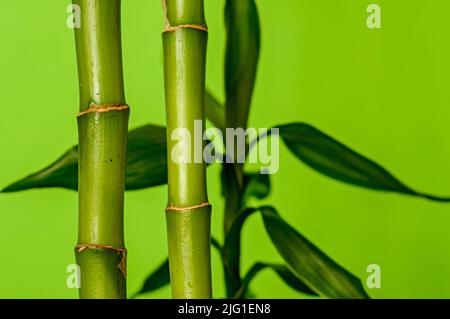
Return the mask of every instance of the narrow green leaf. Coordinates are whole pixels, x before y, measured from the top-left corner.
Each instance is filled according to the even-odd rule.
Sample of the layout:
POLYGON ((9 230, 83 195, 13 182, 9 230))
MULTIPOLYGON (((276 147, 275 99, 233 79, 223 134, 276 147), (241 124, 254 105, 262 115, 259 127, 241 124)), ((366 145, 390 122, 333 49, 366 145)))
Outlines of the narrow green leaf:
POLYGON ((272 242, 294 274, 306 283, 306 285, 324 297, 333 298, 369 298, 362 285, 359 279, 339 265, 299 233, 299 232, 289 225, 282 219, 274 208, 267 206, 260 208, 266 230, 272 242))
POLYGON ((254 208, 247 208, 237 214, 232 223, 229 231, 226 236, 223 248, 223 253, 225 260, 232 260, 239 257, 239 253, 234 250, 240 247, 241 234, 242 228, 245 222, 250 215, 251 215, 258 210, 254 208))
POLYGON ((227 127, 246 127, 255 80, 259 56, 260 44, 260 29, 258 13, 255 0, 226 0, 225 19, 227 34, 226 55, 225 68, 226 98, 226 123, 227 127))
POLYGON ((222 247, 220 243, 216 238, 212 237, 211 238, 211 243, 212 247, 214 247, 220 254, 222 251, 222 247))
POLYGON ((145 293, 151 292, 170 284, 170 277, 169 262, 167 258, 159 267, 148 276, 144 283, 142 287, 138 292, 134 294, 132 298, 134 298, 139 295, 145 293))
MULTIPOLYGON (((166 131, 164 127, 152 125, 146 125, 130 131, 128 137, 127 159, 126 170, 126 190, 133 190, 160 185, 166 183, 167 179, 166 156, 166 131)), ((53 187, 59 187, 76 190, 78 186, 78 147, 74 146, 51 165, 5 188, 2 192, 13 192, 36 188, 53 187)))
POLYGON ((273 264, 258 262, 252 266, 243 279, 240 288, 234 297, 235 299, 239 299, 244 297, 252 280, 263 270, 268 268, 273 270, 285 283, 293 289, 301 293, 306 294, 312 296, 317 296, 319 295, 309 288, 309 287, 284 265, 278 264, 273 264))
POLYGON ((244 223, 249 216, 257 210, 253 208, 248 208, 238 213, 234 218, 230 224, 230 227, 226 235, 222 251, 222 257, 224 261, 225 266, 226 278, 228 278, 229 284, 233 285, 232 291, 227 291, 228 296, 230 297, 234 295, 236 290, 238 290, 240 286, 240 263, 241 231, 244 223))
POLYGON ((268 197, 271 191, 270 176, 269 174, 251 173, 245 173, 244 178, 244 185, 245 189, 244 196, 245 199, 252 197, 259 199, 264 199, 268 197))
POLYGON ((289 149, 296 157, 315 170, 327 176, 339 181, 346 183, 371 189, 378 190, 395 192, 422 197, 432 200, 439 201, 450 201, 449 197, 440 197, 417 192, 412 189, 401 182, 385 169, 373 161, 361 155, 329 136, 308 124, 302 123, 294 123, 278 126, 280 135, 289 149))
MULTIPOLYGON (((250 198, 255 198, 261 200, 266 198, 270 195, 271 189, 270 174, 250 173, 244 173, 244 192, 243 196, 244 202, 250 198)), ((221 176, 221 195, 226 198, 227 185, 226 178, 225 169, 222 168, 220 178, 221 176)))
POLYGON ((279 264, 268 264, 268 267, 275 271, 278 275, 288 286, 297 291, 311 296, 320 296, 310 288, 287 267, 287 266, 279 264))
POLYGON ((34 188, 55 187, 60 187, 75 190, 77 190, 78 184, 78 148, 76 145, 65 153, 53 163, 47 167, 16 182, 8 186, 0 192, 4 193, 21 191, 34 188))
POLYGON ((222 130, 225 128, 225 109, 221 103, 208 91, 206 91, 205 96, 205 114, 207 118, 208 119, 218 128, 222 130))
POLYGON ((167 183, 167 161, 166 128, 161 126, 151 125, 146 125, 129 132, 127 155, 126 176, 126 190, 132 190, 139 189, 161 185, 167 183))

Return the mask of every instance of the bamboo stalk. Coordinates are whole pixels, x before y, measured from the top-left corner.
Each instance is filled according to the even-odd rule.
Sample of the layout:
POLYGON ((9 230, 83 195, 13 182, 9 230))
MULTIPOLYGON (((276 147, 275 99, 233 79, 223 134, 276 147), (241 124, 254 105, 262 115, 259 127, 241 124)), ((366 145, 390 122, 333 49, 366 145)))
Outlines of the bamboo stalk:
POLYGON ((78 116, 79 148, 79 220, 78 243, 76 247, 76 258, 81 270, 80 298, 126 298, 126 252, 124 244, 123 219, 125 167, 129 109, 125 101, 121 52, 120 13, 121 0, 73 0, 81 9, 81 28, 75 29, 80 95, 80 112, 78 116))
POLYGON ((200 140, 194 141, 194 120, 204 121, 205 72, 207 37, 203 0, 163 0, 163 7, 166 15, 165 28, 163 35, 165 86, 167 125, 168 161, 168 206, 166 212, 170 272, 173 298, 212 298, 210 251, 210 223, 211 207, 208 203, 206 187, 206 168, 204 163, 177 163, 171 159, 172 150, 178 142, 171 139, 171 135, 174 130, 180 128, 186 128, 191 134, 191 149, 183 149, 183 152, 194 153, 194 143, 204 143, 200 140))

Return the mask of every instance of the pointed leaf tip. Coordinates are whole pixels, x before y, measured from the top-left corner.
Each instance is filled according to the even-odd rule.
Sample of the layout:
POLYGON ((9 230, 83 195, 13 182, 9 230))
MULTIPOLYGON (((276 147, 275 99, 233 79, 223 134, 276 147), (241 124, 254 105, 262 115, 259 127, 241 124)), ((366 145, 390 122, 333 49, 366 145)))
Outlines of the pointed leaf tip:
POLYGON ((151 292, 163 287, 170 283, 170 277, 169 262, 167 258, 163 263, 148 276, 145 281, 142 287, 138 292, 134 294, 132 298, 134 298, 139 295, 145 293, 151 292))
POLYGON ((261 213, 266 230, 271 240, 275 247, 294 274, 304 281, 306 285, 321 295, 329 298, 348 299, 365 299, 370 298, 365 291, 361 282, 358 278, 338 264, 303 236, 296 230, 282 219, 274 208, 269 206, 265 206, 260 208, 261 213))
MULTIPOLYGON (((150 125, 146 125, 130 131, 128 137, 127 157, 126 168, 126 190, 133 190, 156 186, 166 183, 167 179, 166 156, 166 130, 163 126, 150 125)), ((78 147, 74 146, 49 166, 18 181, 8 186, 2 190, 3 193, 14 192, 36 188, 59 187, 74 190, 78 190, 78 147)))
POLYGON ((274 271, 287 285, 298 292, 308 295, 313 296, 318 296, 318 294, 311 289, 300 279, 284 265, 280 264, 273 264, 260 262, 256 262, 250 269, 242 280, 241 286, 233 298, 236 299, 243 298, 246 294, 251 283, 258 274, 265 269, 270 269, 274 271))
POLYGON ((387 170, 375 162, 361 155, 333 138, 310 125, 305 123, 292 123, 278 126, 280 135, 288 148, 297 158, 316 171, 338 181, 369 189, 394 192, 420 197, 435 201, 446 202, 450 202, 450 197, 441 197, 417 192, 403 183, 387 170))

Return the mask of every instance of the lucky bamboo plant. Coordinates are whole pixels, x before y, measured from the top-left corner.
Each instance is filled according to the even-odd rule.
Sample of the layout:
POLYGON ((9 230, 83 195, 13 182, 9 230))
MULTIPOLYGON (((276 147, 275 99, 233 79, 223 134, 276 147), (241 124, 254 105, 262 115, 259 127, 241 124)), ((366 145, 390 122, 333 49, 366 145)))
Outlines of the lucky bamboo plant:
POLYGON ((124 245, 123 216, 126 152, 129 110, 125 101, 122 64, 120 18, 121 0, 74 0, 73 4, 81 8, 81 27, 75 29, 80 95, 80 111, 78 115, 79 143, 79 185, 78 189, 79 199, 79 222, 78 243, 76 247, 76 259, 80 269, 80 298, 126 298, 126 250, 124 245))
MULTIPOLYGON (((167 126, 168 204, 166 211, 167 229, 170 269, 173 298, 211 298, 210 228, 211 206, 208 201, 206 186, 206 166, 201 160, 198 164, 192 161, 178 161, 171 156, 178 142, 172 138, 180 129, 185 129, 189 132, 194 132, 195 121, 204 122, 205 71, 207 38, 207 29, 204 14, 204 0, 163 0, 165 23, 163 36, 166 109, 167 126)), ((198 141, 193 140, 178 151, 183 154, 178 154, 182 159, 194 153, 195 143, 203 144, 203 138, 198 141)))
MULTIPOLYGON (((190 164, 173 162, 171 149, 175 146, 171 135, 178 128, 192 129, 194 120, 204 121, 203 107, 207 118, 217 127, 247 128, 260 50, 260 24, 255 0, 226 0, 225 19, 227 34, 225 69, 225 102, 223 107, 210 93, 204 91, 205 58, 207 33, 202 0, 163 1, 166 25, 163 34, 167 127, 148 125, 130 131, 128 135, 125 184, 127 190, 140 189, 168 183, 169 199, 166 213, 169 248, 169 257, 147 278, 138 294, 152 291, 171 283, 174 298, 211 298, 209 231, 211 207, 208 203, 204 163, 190 164)), ((118 152, 124 150, 127 110, 123 95, 120 58, 119 1, 81 0, 75 2, 93 13, 82 22, 93 27, 77 31, 80 81, 82 88, 79 147, 75 146, 49 166, 5 188, 4 193, 44 187, 61 187, 80 191, 80 228, 89 227, 89 218, 103 218, 108 213, 118 220, 100 229, 90 228, 95 238, 85 237, 86 232, 80 232, 80 244, 93 244, 80 252, 82 267, 100 267, 102 275, 100 289, 88 284, 81 296, 104 297, 123 297, 125 292, 119 288, 111 295, 105 295, 106 281, 114 288, 124 284, 122 263, 125 259, 121 225, 123 198, 121 191, 122 184, 106 185, 109 177, 121 182, 121 165, 118 152), (110 208, 101 205, 106 196, 101 189, 111 191, 115 201, 110 208), (107 23, 110 33, 97 36, 107 23), (89 74, 90 62, 99 67, 89 74), (95 245, 112 245, 110 250, 95 245), (101 114, 99 107, 111 110, 101 114), (97 96, 98 88, 103 88, 101 96, 97 96), (102 50, 107 47, 109 55, 104 55, 102 50), (93 51, 93 41, 100 41, 93 51), (85 115, 83 110, 94 110, 85 115), (91 211, 92 205, 100 205, 91 211), (119 237, 107 237, 113 233, 119 237), (89 139, 84 133, 88 129, 89 139)), ((368 298, 361 281, 333 260, 282 219, 273 206, 248 207, 248 198, 264 199, 270 194, 270 176, 248 171, 245 165, 231 161, 222 165, 222 183, 225 205, 223 225, 224 237, 222 241, 211 237, 211 244, 221 255, 225 278, 226 298, 243 298, 252 296, 249 286, 254 277, 264 269, 272 269, 287 285, 306 295, 333 298, 368 298), (258 262, 244 274, 240 268, 241 255, 240 250, 241 230, 248 217, 260 212, 267 235, 284 260, 284 264, 258 262)), ((417 192, 401 182, 385 169, 307 123, 290 123, 277 126, 279 135, 293 155, 314 170, 338 181, 369 189, 421 197, 429 200, 446 202, 450 199, 417 192)), ((246 142, 245 148, 250 149, 262 138, 279 138, 265 134, 246 142)), ((125 154, 120 153, 120 159, 125 161, 125 154)))

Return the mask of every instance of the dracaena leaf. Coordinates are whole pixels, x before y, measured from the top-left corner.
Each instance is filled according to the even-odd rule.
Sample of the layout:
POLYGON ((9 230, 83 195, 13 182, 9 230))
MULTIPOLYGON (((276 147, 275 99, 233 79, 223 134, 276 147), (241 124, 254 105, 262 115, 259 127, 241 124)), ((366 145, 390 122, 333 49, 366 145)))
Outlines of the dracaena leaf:
POLYGON ((222 245, 220 243, 215 237, 211 236, 211 246, 214 248, 220 253, 222 252, 222 245))
MULTIPOLYGON (((160 185, 166 183, 167 179, 166 156, 166 131, 164 127, 152 125, 146 125, 130 131, 128 137, 127 157, 126 168, 126 189, 131 190, 138 189, 160 185)), ((74 146, 67 152, 49 166, 16 182, 5 188, 2 192, 15 192, 34 188, 55 187, 59 187, 76 190, 78 186, 78 147, 74 146)))
MULTIPOLYGON (((266 198, 270 195, 271 189, 270 174, 265 174, 245 172, 244 175, 244 188, 243 195, 244 201, 250 198, 255 198, 261 200, 266 198)), ((221 182, 222 196, 226 197, 227 182, 226 181, 227 176, 226 175, 224 169, 221 172, 221 182)))
POLYGON ((288 266, 297 277, 304 281, 306 285, 324 297, 344 299, 351 298, 356 298, 360 299, 369 298, 362 285, 359 279, 341 266, 323 252, 282 219, 274 208, 267 206, 259 208, 261 213, 266 230, 272 242, 288 266))
POLYGON ((255 82, 260 46, 260 29, 258 13, 256 4, 254 0, 226 0, 225 21, 227 32, 226 59, 225 64, 226 102, 227 125, 230 127, 246 127, 253 90, 255 82))
POLYGON ((271 191, 270 176, 269 174, 251 173, 245 173, 244 178, 244 187, 245 189, 244 194, 244 198, 248 198, 253 197, 257 199, 264 199, 268 197, 271 191))
POLYGON ((236 258, 239 258, 239 250, 241 238, 241 234, 242 228, 245 222, 250 215, 251 215, 258 210, 254 208, 246 208, 236 215, 226 236, 225 241, 223 247, 223 253, 224 259, 230 261, 231 264, 235 264, 239 262, 236 258))
POLYGON ((218 128, 222 130, 224 130, 225 126, 225 110, 221 103, 208 91, 206 91, 205 96, 205 116, 218 128))
POLYGON ((404 184, 395 177, 387 170, 375 162, 359 154, 328 135, 322 132, 310 125, 303 123, 294 123, 279 126, 279 134, 291 152, 300 160, 315 170, 329 177, 342 182, 370 189, 395 192, 422 197, 437 201, 450 201, 450 198, 440 197, 417 192, 404 184))
POLYGON ((274 271, 287 285, 298 292, 312 296, 318 296, 318 294, 312 290, 287 267, 281 264, 274 264, 258 262, 252 266, 245 276, 242 280, 241 286, 238 291, 233 298, 239 299, 244 297, 252 280, 264 269, 270 269, 274 271))
POLYGON ((141 294, 151 292, 161 288, 169 284, 170 284, 170 279, 169 262, 167 258, 162 264, 147 277, 143 285, 139 291, 131 298, 133 298, 141 294))

